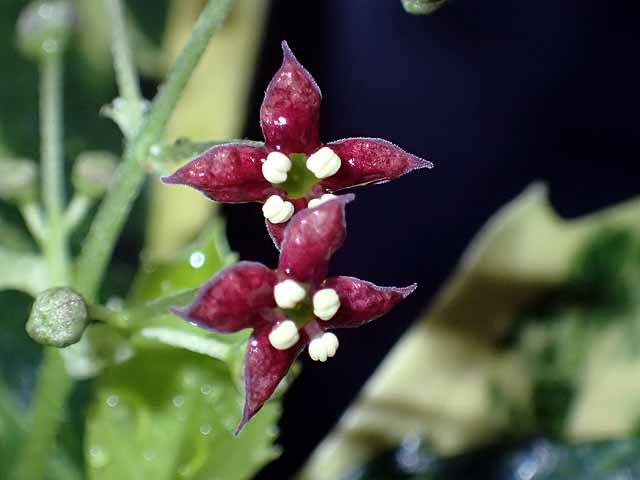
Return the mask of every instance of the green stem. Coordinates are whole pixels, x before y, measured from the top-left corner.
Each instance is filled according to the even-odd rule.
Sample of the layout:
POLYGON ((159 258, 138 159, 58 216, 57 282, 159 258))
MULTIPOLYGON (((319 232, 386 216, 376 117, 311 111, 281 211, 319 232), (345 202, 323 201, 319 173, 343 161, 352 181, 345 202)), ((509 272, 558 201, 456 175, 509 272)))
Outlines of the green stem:
POLYGON ((232 5, 234 0, 209 0, 198 20, 186 45, 179 56, 166 82, 153 102, 150 113, 140 131, 126 149, 114 183, 100 206, 92 225, 78 261, 77 286, 89 301, 94 300, 101 280, 111 256, 117 239, 145 177, 144 166, 149 161, 149 148, 161 139, 168 121, 191 75, 214 33, 220 28, 232 5))
MULTIPOLYGON (((69 285, 71 281, 67 232, 64 223, 64 203, 65 203, 62 123, 63 119, 62 94, 62 56, 53 54, 45 57, 41 64, 40 124, 41 132, 42 191, 47 217, 47 226, 46 237, 43 241, 44 253, 49 264, 50 286, 62 286, 69 285)), ((67 374, 61 352, 54 348, 46 348, 36 384, 31 411, 31 427, 25 436, 18 455, 15 474, 16 480, 43 480, 55 446, 55 438, 62 418, 64 405, 73 385, 73 381, 67 374)))
POLYGON ((112 51, 117 82, 120 93, 126 102, 128 111, 131 128, 131 132, 123 132, 129 137, 135 135, 141 124, 143 119, 143 103, 140 91, 138 77, 136 72, 132 55, 128 40, 127 30, 124 12, 121 0, 105 0, 106 6, 110 19, 112 34, 112 51))
POLYGON ((62 125, 62 59, 60 55, 47 55, 41 65, 40 112, 42 179, 42 189, 48 228, 45 254, 49 264, 51 279, 51 286, 63 286, 69 283, 70 273, 67 237, 63 222, 64 188, 64 175, 62 125))
POLYGON ((67 232, 73 231, 80 223, 84 219, 92 204, 92 199, 82 194, 77 193, 74 196, 68 206, 64 218, 64 225, 67 232))
POLYGON ((72 380, 66 373, 64 362, 60 350, 53 348, 45 348, 43 362, 40 369, 31 409, 31 427, 24 438, 19 454, 15 476, 15 480, 42 480, 47 470, 55 442, 55 437, 62 419, 64 406, 73 384, 72 380))
POLYGON ((45 249, 46 228, 42 212, 38 204, 32 201, 19 205, 20 211, 29 230, 33 237, 41 248, 45 249))

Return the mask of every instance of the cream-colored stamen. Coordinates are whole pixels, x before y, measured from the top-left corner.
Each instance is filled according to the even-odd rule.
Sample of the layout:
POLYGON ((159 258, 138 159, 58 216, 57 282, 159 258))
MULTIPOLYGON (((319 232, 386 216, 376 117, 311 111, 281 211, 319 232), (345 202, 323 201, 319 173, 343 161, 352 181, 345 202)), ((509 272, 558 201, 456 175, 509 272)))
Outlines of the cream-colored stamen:
POLYGON ((314 174, 316 178, 321 179, 327 178, 335 174, 341 168, 341 160, 339 156, 328 147, 323 147, 309 156, 306 162, 306 167, 314 174))
POLYGON ((325 193, 327 194, 323 194, 320 198, 311 199, 308 203, 308 208, 313 208, 318 206, 326 202, 334 199, 338 197, 337 196, 329 193, 325 193))
POLYGON ((262 206, 262 210, 264 217, 274 224, 283 223, 289 220, 292 216, 295 209, 292 203, 284 200, 279 195, 271 195, 262 206))
POLYGON ((306 291, 302 285, 295 281, 290 279, 287 279, 275 285, 274 290, 274 297, 277 305, 281 308, 287 309, 295 307, 297 303, 298 303, 304 299, 306 295, 306 291))
POLYGON ((269 341, 273 347, 279 350, 285 350, 291 347, 297 343, 299 339, 299 333, 296 325, 292 320, 287 319, 275 326, 269 334, 269 341))
POLYGON ((312 300, 313 302, 313 307, 314 315, 324 321, 330 320, 336 313, 340 307, 340 299, 335 290, 330 288, 325 288, 317 291, 314 295, 312 300))
POLYGON ((291 160, 287 156, 280 152, 272 152, 268 154, 266 161, 262 165, 262 174, 266 180, 273 184, 277 184, 284 183, 287 179, 288 173, 292 166, 291 160))

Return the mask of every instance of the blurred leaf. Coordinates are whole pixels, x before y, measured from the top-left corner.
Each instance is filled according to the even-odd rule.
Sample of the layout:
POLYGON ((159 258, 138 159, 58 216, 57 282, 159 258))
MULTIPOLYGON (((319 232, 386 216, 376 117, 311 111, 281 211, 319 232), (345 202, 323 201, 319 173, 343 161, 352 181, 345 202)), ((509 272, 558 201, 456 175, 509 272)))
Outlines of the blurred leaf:
POLYGON ((18 290, 35 295, 39 292, 47 288, 49 280, 47 268, 44 260, 40 255, 16 252, 0 246, 0 290, 7 289, 13 289, 18 290))
POLYGON ((134 305, 179 293, 189 289, 199 288, 217 272, 237 259, 235 254, 231 253, 225 238, 223 222, 218 216, 195 242, 188 246, 171 261, 163 262, 143 261, 143 265, 137 275, 128 300, 129 305, 134 305))
MULTIPOLYGON (((475 238, 452 276, 421 320, 397 344, 335 429, 317 449, 302 475, 307 480, 335 479, 382 450, 397 445, 408 432, 415 432, 429 440, 438 454, 451 455, 491 442, 504 435, 520 434, 536 387, 526 355, 504 347, 516 319, 524 310, 560 287, 567 287, 574 277, 578 252, 599 232, 607 228, 622 228, 639 235, 640 200, 636 199, 575 220, 561 220, 549 205, 544 188, 538 185, 530 188, 495 214, 475 238)), ((621 350, 623 340, 630 337, 628 329, 618 327, 594 337, 597 343, 591 345, 579 392, 573 397, 570 390, 563 390, 566 398, 576 398, 563 434, 572 440, 619 435, 630 432, 640 410, 640 384, 629 380, 640 376, 640 361, 633 361, 628 348, 621 350)), ((561 363, 570 365, 577 350, 567 349, 561 363)))
POLYGON ((406 12, 411 14, 422 15, 430 14, 434 12, 444 6, 449 0, 402 0, 402 4, 406 12))
POLYGON ((269 402, 236 438, 233 433, 240 419, 243 396, 234 386, 227 366, 222 362, 182 350, 165 347, 140 351, 136 357, 119 366, 109 368, 99 380, 87 425, 86 454, 89 466, 89 479, 96 480, 151 478, 155 480, 194 479, 210 480, 217 479, 232 480, 249 478, 266 463, 276 457, 279 452, 271 444, 276 434, 275 423, 280 413, 280 405, 274 401, 269 402))
POLYGON ((439 457, 416 439, 409 438, 400 447, 382 455, 356 472, 344 478, 350 480, 465 480, 471 478, 480 478, 490 480, 564 480, 572 479, 589 480, 607 480, 634 479, 640 477, 640 439, 632 439, 592 442, 569 446, 542 439, 533 440, 523 445, 506 446, 502 445, 473 451, 463 455, 451 457, 439 457))

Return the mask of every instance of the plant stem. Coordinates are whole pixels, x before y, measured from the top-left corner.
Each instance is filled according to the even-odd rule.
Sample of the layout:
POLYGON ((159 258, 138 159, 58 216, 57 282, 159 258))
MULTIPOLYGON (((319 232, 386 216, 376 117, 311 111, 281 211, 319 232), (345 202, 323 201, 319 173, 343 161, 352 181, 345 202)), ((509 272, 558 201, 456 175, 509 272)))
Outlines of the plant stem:
POLYGON ((34 393, 31 411, 30 428, 25 436, 19 453, 15 475, 15 480, 43 480, 54 446, 54 440, 63 416, 63 408, 72 387, 73 382, 66 372, 63 359, 59 350, 54 348, 45 348, 42 364, 39 371, 38 381, 34 393))
POLYGON ((209 0, 198 20, 186 45, 179 56, 167 80, 154 101, 150 112, 140 131, 126 148, 123 157, 123 161, 116 176, 114 183, 102 203, 94 220, 79 258, 77 280, 77 286, 89 301, 94 301, 102 277, 112 254, 115 242, 121 231, 133 203, 137 196, 145 176, 144 167, 148 160, 150 147, 161 139, 167 123, 188 80, 205 50, 211 37, 220 28, 232 5, 234 0, 209 0))
POLYGON ((44 250, 45 246, 46 228, 42 213, 38 204, 33 201, 29 201, 20 205, 19 208, 25 222, 29 231, 40 247, 44 250))
POLYGON ((129 137, 135 135, 143 120, 143 100, 140 92, 138 76, 136 72, 132 55, 128 40, 126 22, 121 0, 105 0, 106 7, 109 15, 112 32, 112 51, 117 82, 120 94, 126 102, 129 116, 130 116, 129 123, 132 127, 130 132, 123 132, 129 137))
POLYGON ((62 57, 56 54, 46 56, 41 64, 40 109, 41 151, 42 173, 42 189, 45 209, 47 216, 48 235, 45 254, 49 263, 51 279, 51 286, 63 286, 68 284, 70 276, 69 257, 66 232, 63 223, 63 207, 65 199, 64 186, 64 170, 62 124, 62 57))
POLYGON ((82 194, 76 193, 69 204, 65 213, 64 220, 64 226, 68 233, 74 230, 84 218, 92 205, 92 199, 82 194))
MULTIPOLYGON (((62 126, 63 118, 62 95, 62 57, 58 54, 46 55, 41 65, 40 110, 42 180, 42 192, 47 216, 46 237, 42 240, 43 250, 49 264, 50 286, 68 286, 71 280, 67 232, 64 223, 64 167, 62 126)), ((67 374, 61 352, 54 348, 45 348, 31 407, 31 427, 25 436, 18 455, 15 474, 16 480, 42 480, 48 467, 55 444, 55 438, 62 418, 64 405, 74 383, 67 374)), ((32 213, 25 212, 28 221, 32 213)))

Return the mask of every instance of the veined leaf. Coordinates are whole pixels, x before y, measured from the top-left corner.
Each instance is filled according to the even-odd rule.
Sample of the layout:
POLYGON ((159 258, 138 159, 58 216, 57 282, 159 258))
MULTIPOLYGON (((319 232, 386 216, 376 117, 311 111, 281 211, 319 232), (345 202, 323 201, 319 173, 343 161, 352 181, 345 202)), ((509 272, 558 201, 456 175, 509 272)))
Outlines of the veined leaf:
POLYGON ((280 404, 275 401, 270 401, 236 438, 233 433, 240 419, 243 395, 234 387, 227 364, 182 350, 160 347, 141 350, 136 357, 121 365, 110 368, 100 377, 87 423, 86 455, 90 480, 136 479, 173 480, 177 479, 202 480, 237 480, 250 478, 266 463, 278 455, 278 449, 271 445, 277 432, 274 424, 280 413, 280 404))

